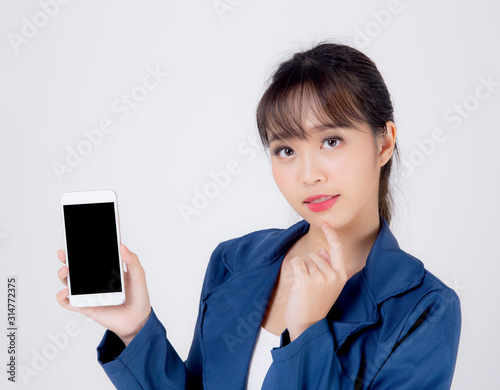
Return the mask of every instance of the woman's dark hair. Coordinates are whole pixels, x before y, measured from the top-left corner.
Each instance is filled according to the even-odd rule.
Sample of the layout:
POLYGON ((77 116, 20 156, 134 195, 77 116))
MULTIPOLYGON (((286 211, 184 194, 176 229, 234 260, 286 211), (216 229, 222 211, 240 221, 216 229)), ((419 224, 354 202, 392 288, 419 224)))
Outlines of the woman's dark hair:
MULTIPOLYGON (((272 75, 271 80, 258 105, 256 113, 259 135, 265 148, 269 148, 269 144, 272 139, 283 139, 296 138, 305 140, 308 134, 303 127, 303 120, 307 112, 312 113, 314 118, 324 125, 352 128, 359 124, 368 123, 374 137, 382 136, 387 131, 385 121, 394 121, 393 107, 387 87, 374 62, 361 52, 347 45, 322 42, 311 49, 294 54, 291 58, 279 65, 272 75)), ((381 169, 379 185, 379 212, 390 224, 393 201, 390 189, 389 181, 394 153, 399 161, 399 152, 396 141, 393 155, 381 169)))

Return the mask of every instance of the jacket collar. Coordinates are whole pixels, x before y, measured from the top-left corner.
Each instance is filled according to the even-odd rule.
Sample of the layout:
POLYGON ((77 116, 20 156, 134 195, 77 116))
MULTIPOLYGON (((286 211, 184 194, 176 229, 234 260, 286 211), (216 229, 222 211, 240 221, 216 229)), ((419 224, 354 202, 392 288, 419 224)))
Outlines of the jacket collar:
MULTIPOLYGON (((207 388, 217 387, 217 378, 226 377, 227 388, 244 389, 246 375, 254 346, 266 308, 275 285, 285 253, 297 240, 309 230, 309 222, 301 220, 287 229, 269 229, 257 231, 232 240, 223 253, 222 261, 231 274, 229 279, 203 297, 202 332, 202 345, 204 356, 204 379, 207 388)), ((421 282, 424 274, 424 266, 419 260, 401 250, 385 219, 380 215, 380 230, 367 258, 365 267, 349 279, 327 317, 332 326, 335 342, 335 351, 341 346, 349 335, 362 328, 375 323, 379 319, 378 305, 388 298, 412 288, 421 282)))
MULTIPOLYGON (((377 237, 369 253, 365 266, 360 272, 349 279, 358 284, 360 277, 368 289, 374 304, 378 304, 390 297, 407 290, 418 284, 423 277, 424 267, 422 262, 401 249, 385 218, 379 215, 380 227, 377 237), (405 257, 402 265, 401 257, 405 257)), ((224 258, 225 266, 234 274, 243 273, 269 265, 279 260, 283 261, 282 257, 297 240, 309 231, 310 224, 305 220, 301 220, 287 229, 267 229, 251 233, 235 240, 226 250, 224 258)))

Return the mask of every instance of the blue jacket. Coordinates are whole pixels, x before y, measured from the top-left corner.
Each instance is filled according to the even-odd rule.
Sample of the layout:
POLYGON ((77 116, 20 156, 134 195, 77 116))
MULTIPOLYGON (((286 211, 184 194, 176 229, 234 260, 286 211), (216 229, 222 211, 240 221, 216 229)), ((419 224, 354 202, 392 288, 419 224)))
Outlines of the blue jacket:
MULTIPOLYGON (((424 268, 423 263, 400 248, 385 219, 379 215, 381 227, 363 269, 350 278, 327 316, 308 328, 291 343, 287 329, 281 335, 280 346, 271 350, 273 361, 261 388, 267 390, 319 389, 323 390, 358 389, 437 390, 450 388, 457 356, 461 326, 460 301, 455 292, 424 268)), ((126 348, 114 333, 107 330, 97 349, 99 362, 117 389, 174 389, 243 390, 254 345, 285 254, 295 241, 309 230, 309 222, 301 220, 287 229, 265 229, 220 243, 212 253, 204 278, 193 340, 187 359, 184 363, 166 337, 166 331, 153 310, 146 324, 126 348)))

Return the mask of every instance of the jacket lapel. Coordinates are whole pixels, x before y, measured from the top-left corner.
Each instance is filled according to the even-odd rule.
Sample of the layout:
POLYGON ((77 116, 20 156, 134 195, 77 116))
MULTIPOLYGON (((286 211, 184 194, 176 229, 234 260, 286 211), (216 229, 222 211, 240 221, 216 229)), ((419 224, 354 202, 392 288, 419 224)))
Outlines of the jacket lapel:
POLYGON ((279 274, 284 256, 290 247, 309 230, 309 225, 304 219, 286 229, 269 229, 251 233, 245 236, 235 239, 218 261, 223 262, 227 271, 232 274, 229 279, 205 294, 203 301, 204 306, 201 327, 204 362, 203 370, 204 384, 207 389, 218 389, 225 388, 237 390, 246 388, 246 378, 251 357, 259 330, 269 301, 279 274), (219 383, 222 377, 225 383, 219 383))
POLYGON ((340 348, 348 336, 364 328, 377 322, 379 317, 376 305, 367 287, 363 282, 359 272, 348 280, 337 300, 330 311, 327 317, 331 325, 334 337, 336 351, 340 348))
POLYGON ((421 282, 424 275, 424 267, 421 261, 401 250, 385 219, 380 215, 380 230, 367 258, 365 267, 349 279, 327 317, 331 325, 335 341, 335 350, 337 351, 349 336, 358 331, 377 322, 380 316, 378 305, 389 298, 413 288, 421 282))
POLYGON ((254 346, 266 308, 280 270, 281 261, 276 261, 261 268, 255 269, 243 274, 237 274, 211 295, 204 301, 205 305, 204 316, 202 324, 202 332, 204 359, 204 383, 207 389, 217 389, 224 388, 237 390, 245 388, 246 376, 254 346), (220 383, 221 378, 224 378, 224 384, 220 383))

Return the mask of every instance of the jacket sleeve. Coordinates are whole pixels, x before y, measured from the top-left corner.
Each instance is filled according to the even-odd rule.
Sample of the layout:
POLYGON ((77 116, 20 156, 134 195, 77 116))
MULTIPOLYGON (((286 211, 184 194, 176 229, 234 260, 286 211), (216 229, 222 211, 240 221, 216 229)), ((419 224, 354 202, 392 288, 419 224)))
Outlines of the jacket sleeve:
POLYGON ((429 292, 423 297, 407 317, 395 342, 388 347, 381 347, 376 356, 366 357, 363 361, 365 376, 350 376, 344 371, 334 350, 334 336, 326 317, 307 328, 295 341, 290 342, 288 331, 283 332, 280 347, 271 349, 273 361, 269 376, 264 383, 263 390, 267 381, 281 384, 280 389, 294 390, 313 388, 328 390, 363 389, 381 390, 392 389, 404 390, 427 389, 439 390, 450 389, 456 362, 461 326, 461 312, 459 298, 452 289, 429 292))
POLYGON ((188 372, 184 363, 166 337, 166 331, 152 308, 150 316, 145 325, 126 347, 116 334, 108 329, 97 349, 99 362, 110 379, 117 389, 137 390, 150 389, 193 389, 202 388, 202 386, 195 387, 192 381, 189 386, 188 372))
POLYGON ((144 326, 126 347, 119 337, 113 332, 109 330, 106 331, 97 349, 98 360, 105 372, 117 389, 129 390, 170 389, 196 390, 203 389, 203 357, 201 347, 201 320, 204 307, 203 298, 217 272, 217 266, 220 262, 220 257, 224 247, 221 242, 213 252, 206 271, 201 291, 197 320, 195 326, 193 339, 187 360, 183 362, 167 338, 167 332, 152 308, 150 316, 144 326))

